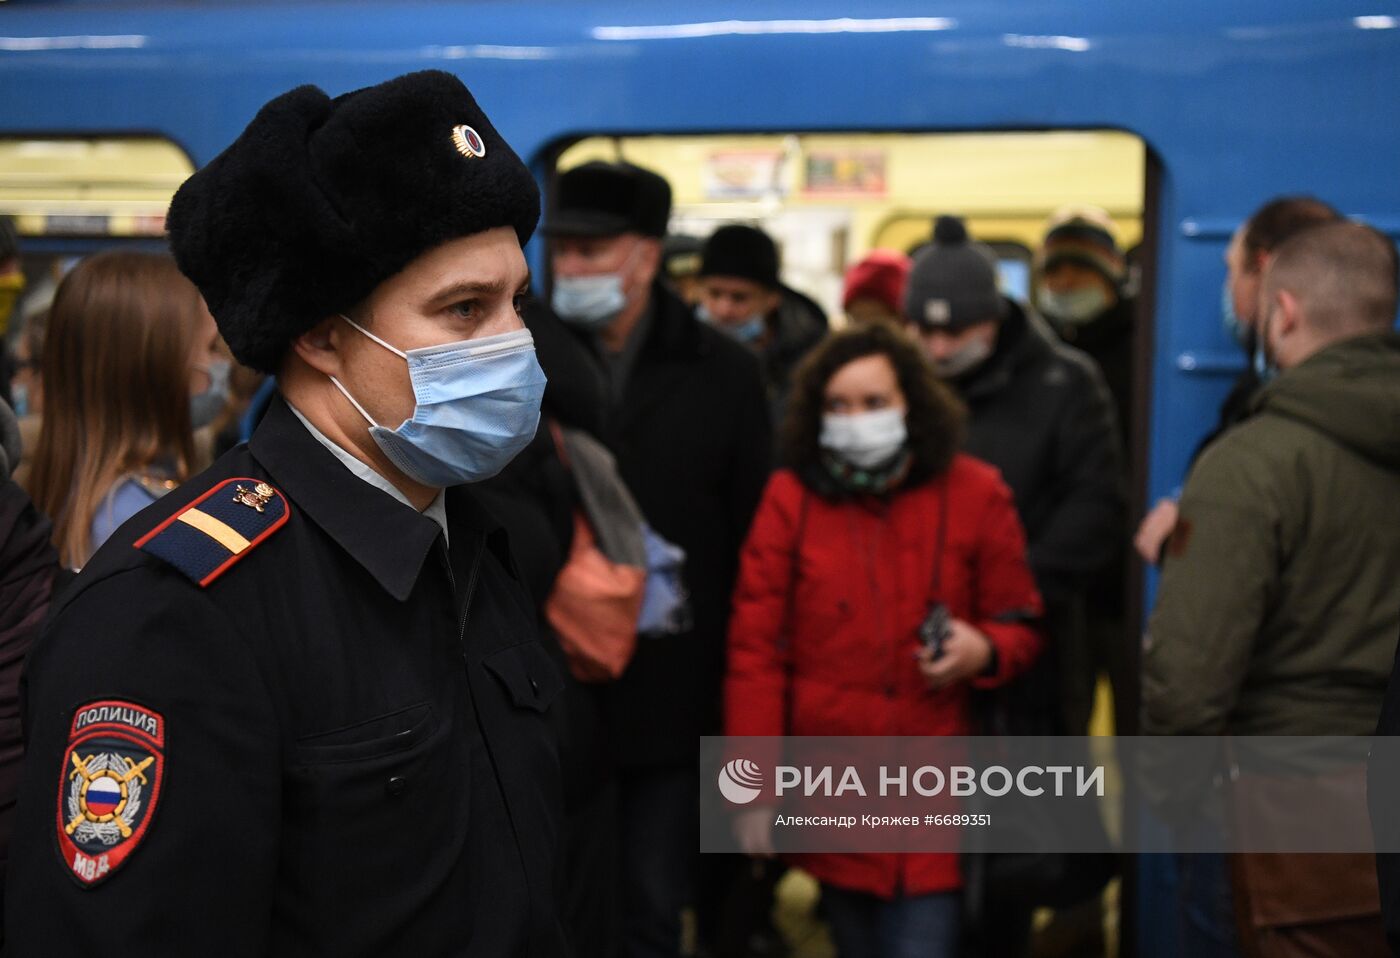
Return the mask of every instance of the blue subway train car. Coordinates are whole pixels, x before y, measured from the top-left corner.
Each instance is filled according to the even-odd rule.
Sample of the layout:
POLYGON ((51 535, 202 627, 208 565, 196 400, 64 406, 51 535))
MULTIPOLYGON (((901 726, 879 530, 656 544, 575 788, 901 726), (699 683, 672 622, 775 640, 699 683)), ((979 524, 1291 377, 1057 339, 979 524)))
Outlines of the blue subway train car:
MULTIPOLYGON (((695 229, 730 217, 771 220, 815 293, 870 246, 907 244, 937 211, 966 211, 975 234, 1023 249, 1054 198, 1094 201, 1121 222, 1123 244, 1137 246, 1139 322, 1132 442, 1135 510, 1175 488, 1243 358, 1221 323, 1222 256, 1234 228, 1267 198, 1284 193, 1312 193, 1393 236, 1400 236, 1400 130, 1393 101, 1400 84, 1400 8, 1380 0, 1178 0, 1168 3, 1049 0, 999 4, 961 0, 785 0, 629 2, 625 0, 147 0, 13 0, 0 6, 0 212, 17 216, 29 252, 61 258, 115 243, 159 243, 165 201, 183 176, 218 154, 270 97, 305 82, 337 94, 420 68, 460 74, 543 184, 572 159, 613 151, 660 165, 676 182, 678 215, 695 229)), ((1149 907, 1138 954, 1153 954, 1149 907)), ((1152 584, 1145 572, 1133 586, 1139 609, 1152 584)))
MULTIPOLYGON (((1053 2, 1024 4, 779 2, 726 3, 528 2, 155 2, 57 0, 7 4, 0 17, 0 150, 77 140, 103 145, 140 137, 164 140, 196 167, 213 157, 272 95, 305 82, 339 93, 414 69, 444 68, 465 78, 515 147, 546 181, 563 149, 582 138, 626 136, 1118 131, 1141 141, 1140 247, 1142 320, 1137 438, 1141 498, 1171 490, 1240 361, 1219 321, 1220 259, 1231 232, 1264 198, 1281 193, 1311 192, 1393 234, 1400 232, 1400 182, 1388 174, 1400 149, 1391 99, 1400 82, 1400 17, 1367 0, 1148 4, 1053 2)), ((22 215, 36 204, 51 228, 25 229, 42 249, 88 249, 104 236, 141 233, 110 213, 44 216, 41 184, 54 175, 42 155, 16 173, 0 172, 0 209, 22 215)), ((1007 179, 1007 193, 1024 193, 1026 184, 1007 179)))

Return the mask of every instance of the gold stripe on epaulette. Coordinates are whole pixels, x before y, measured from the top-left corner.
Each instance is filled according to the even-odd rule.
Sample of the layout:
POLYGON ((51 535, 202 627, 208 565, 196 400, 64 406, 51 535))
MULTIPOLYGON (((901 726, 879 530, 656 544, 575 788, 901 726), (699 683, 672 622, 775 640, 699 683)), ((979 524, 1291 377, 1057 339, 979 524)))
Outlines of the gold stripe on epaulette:
POLYGON ((232 554, 240 553, 249 547, 250 543, 246 538, 224 522, 196 508, 190 508, 178 516, 179 520, 203 533, 217 542, 232 554))

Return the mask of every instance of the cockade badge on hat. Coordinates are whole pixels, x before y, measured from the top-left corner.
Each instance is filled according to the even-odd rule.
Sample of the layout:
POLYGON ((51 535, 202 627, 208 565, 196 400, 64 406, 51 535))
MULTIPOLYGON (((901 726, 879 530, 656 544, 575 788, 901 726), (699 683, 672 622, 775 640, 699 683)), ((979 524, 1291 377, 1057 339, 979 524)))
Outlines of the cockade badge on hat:
POLYGON ((470 158, 475 157, 480 158, 485 156, 485 145, 480 135, 470 126, 464 124, 453 127, 452 138, 454 146, 463 157, 470 158))

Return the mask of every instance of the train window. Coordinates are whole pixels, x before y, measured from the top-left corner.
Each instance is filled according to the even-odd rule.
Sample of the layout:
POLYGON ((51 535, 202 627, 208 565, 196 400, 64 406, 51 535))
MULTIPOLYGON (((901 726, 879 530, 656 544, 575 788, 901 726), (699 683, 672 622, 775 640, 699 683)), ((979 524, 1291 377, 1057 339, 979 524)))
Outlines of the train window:
POLYGON ((932 218, 943 212, 964 216, 973 237, 992 244, 1001 261, 1002 284, 1011 296, 1030 298, 1033 256, 1050 214, 1065 204, 1101 206, 1113 219, 1121 249, 1141 240, 1147 154, 1140 138, 1119 131, 1054 131, 1050 132, 712 135, 593 137, 575 142, 559 155, 557 169, 563 170, 589 160, 624 158, 660 172, 670 180, 674 194, 673 232, 703 237, 723 222, 744 221, 762 225, 782 246, 785 282, 815 298, 832 317, 840 317, 841 282, 846 267, 876 247, 909 252, 930 239, 932 218))
POLYGON ((117 242, 163 249, 166 211, 176 189, 196 168, 184 151, 170 141, 155 137, 0 137, 0 215, 12 216, 20 236, 20 263, 25 279, 25 290, 9 329, 12 338, 47 308, 64 273, 79 257, 117 242))
POLYGON ((22 236, 36 238, 161 236, 164 232, 165 214, 174 191, 195 169, 185 152, 170 141, 154 137, 30 138, 0 138, 0 214, 12 215, 22 236))
POLYGON ((1002 293, 1025 303, 1030 302, 1033 265, 1033 254, 1031 249, 1022 242, 994 239, 984 240, 997 256, 999 283, 1002 293))

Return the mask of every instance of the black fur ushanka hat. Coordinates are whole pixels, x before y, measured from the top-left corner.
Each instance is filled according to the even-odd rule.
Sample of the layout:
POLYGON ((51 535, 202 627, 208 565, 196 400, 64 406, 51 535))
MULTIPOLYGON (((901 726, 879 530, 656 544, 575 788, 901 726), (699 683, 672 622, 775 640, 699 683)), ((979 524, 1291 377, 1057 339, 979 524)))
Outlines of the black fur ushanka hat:
POLYGON ((533 232, 539 217, 539 191, 532 176, 456 76, 425 70, 333 98, 311 84, 293 89, 266 104, 236 141, 179 187, 167 218, 171 247, 180 269, 197 285, 236 359, 257 370, 274 373, 291 341, 324 318, 349 309, 418 256, 448 240, 503 226, 513 228, 523 246, 533 232))

